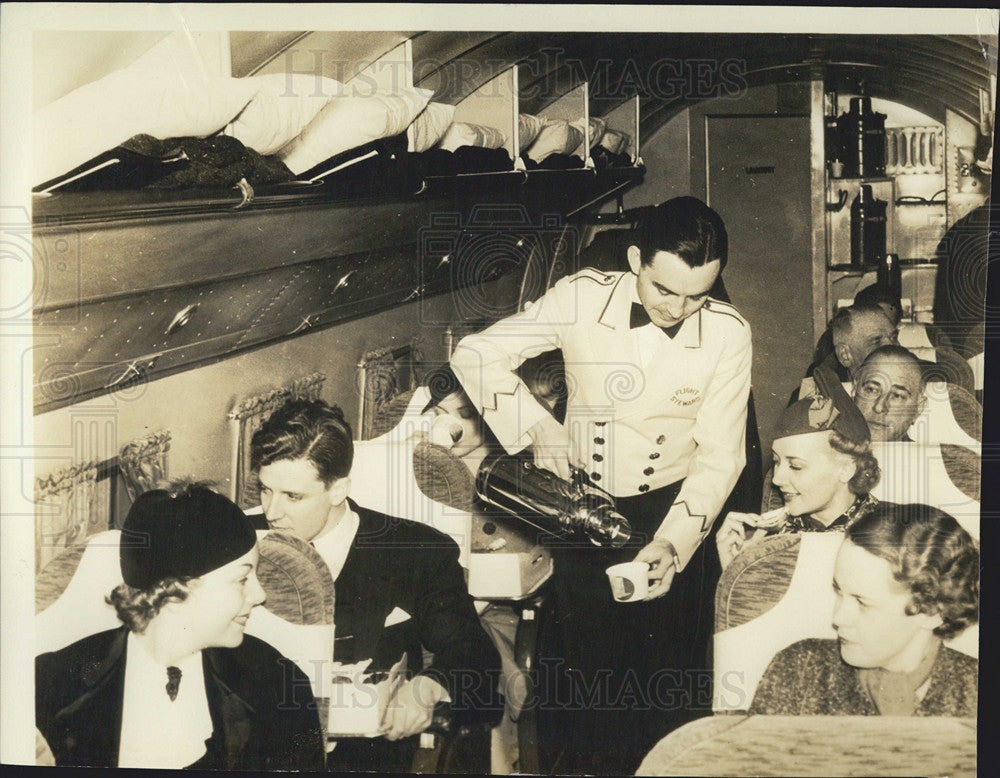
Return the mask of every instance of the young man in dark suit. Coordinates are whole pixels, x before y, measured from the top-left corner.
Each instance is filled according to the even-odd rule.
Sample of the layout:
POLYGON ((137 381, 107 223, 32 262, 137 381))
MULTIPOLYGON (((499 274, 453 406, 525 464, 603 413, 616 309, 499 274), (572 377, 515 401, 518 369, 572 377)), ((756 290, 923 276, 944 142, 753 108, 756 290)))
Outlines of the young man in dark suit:
MULTIPOLYGON (((262 507, 271 530, 289 533, 313 544, 330 569, 336 589, 334 661, 350 664, 371 659, 370 672, 387 671, 406 652, 409 668, 420 669, 403 683, 390 701, 382 725, 382 737, 342 739, 329 755, 328 764, 339 769, 407 769, 417 745, 417 735, 430 727, 437 703, 450 701, 455 726, 473 723, 496 724, 503 708, 502 698, 496 692, 501 659, 480 624, 459 563, 459 550, 452 538, 427 526, 368 510, 348 499, 353 453, 352 433, 339 408, 321 401, 293 400, 277 410, 252 437, 251 464, 260 481, 262 507), (423 669, 423 649, 434 655, 430 665, 423 669)), ((387 483, 385 489, 410 487, 387 483)))
POLYGON ((299 668, 263 641, 242 634, 252 609, 265 600, 256 575, 258 552, 253 524, 234 503, 201 485, 187 484, 143 493, 132 506, 124 523, 119 554, 123 581, 108 597, 124 626, 87 637, 60 650, 36 657, 36 727, 51 749, 57 765, 114 767, 252 770, 321 769, 324 764, 323 736, 308 679, 299 668))

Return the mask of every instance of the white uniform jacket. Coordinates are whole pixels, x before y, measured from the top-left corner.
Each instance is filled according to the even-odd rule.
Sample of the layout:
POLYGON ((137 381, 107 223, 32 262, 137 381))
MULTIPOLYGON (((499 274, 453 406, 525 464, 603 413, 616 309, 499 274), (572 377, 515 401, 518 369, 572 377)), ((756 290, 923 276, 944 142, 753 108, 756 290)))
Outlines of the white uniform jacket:
POLYGON ((673 339, 657 329, 655 350, 644 368, 640 352, 640 329, 629 328, 631 304, 637 298, 635 274, 585 269, 561 280, 533 305, 460 342, 451 361, 457 376, 508 453, 515 453, 531 443, 526 431, 548 413, 513 371, 526 359, 557 348, 563 351, 569 397, 566 422, 574 449, 582 456, 594 481, 617 497, 635 495, 687 479, 655 536, 672 541, 683 569, 712 525, 745 465, 745 429, 752 357, 750 327, 733 306, 710 298, 699 311, 684 321, 673 339))

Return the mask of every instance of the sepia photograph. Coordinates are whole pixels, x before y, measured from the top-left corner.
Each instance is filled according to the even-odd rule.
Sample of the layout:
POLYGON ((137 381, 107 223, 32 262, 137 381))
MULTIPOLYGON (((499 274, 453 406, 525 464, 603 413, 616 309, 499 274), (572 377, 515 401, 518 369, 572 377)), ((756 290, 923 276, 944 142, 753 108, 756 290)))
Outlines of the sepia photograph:
POLYGON ((89 3, 4 3, 0 12, 0 466, 0 762, 53 767, 529 775, 865 776, 987 774, 979 760, 980 516, 989 514, 989 373, 999 331, 987 280, 1000 214, 992 201, 1000 12, 995 9, 717 6, 89 3))

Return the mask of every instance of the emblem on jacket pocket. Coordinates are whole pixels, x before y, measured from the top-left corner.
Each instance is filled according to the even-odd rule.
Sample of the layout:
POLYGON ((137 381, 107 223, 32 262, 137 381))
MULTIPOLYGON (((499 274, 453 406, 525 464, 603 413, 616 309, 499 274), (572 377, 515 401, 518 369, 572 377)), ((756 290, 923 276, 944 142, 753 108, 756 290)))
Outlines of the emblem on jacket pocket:
POLYGON ((675 391, 670 399, 674 404, 682 406, 689 406, 697 402, 701 399, 701 393, 699 389, 692 387, 684 387, 675 391))

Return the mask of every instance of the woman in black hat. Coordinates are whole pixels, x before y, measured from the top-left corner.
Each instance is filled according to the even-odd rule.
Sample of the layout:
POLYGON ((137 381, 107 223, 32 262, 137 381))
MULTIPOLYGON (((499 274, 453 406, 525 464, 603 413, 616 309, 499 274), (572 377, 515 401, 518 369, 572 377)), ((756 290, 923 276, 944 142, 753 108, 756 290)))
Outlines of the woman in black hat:
POLYGON ((124 626, 87 637, 60 650, 36 657, 36 726, 50 747, 57 765, 117 767, 251 770, 323 768, 325 756, 324 739, 310 685, 305 673, 269 645, 243 633, 251 611, 265 599, 256 575, 258 553, 255 530, 243 512, 226 498, 199 484, 184 484, 172 489, 146 492, 136 500, 125 519, 118 553, 123 581, 108 597, 124 626))
POLYGON ((832 373, 821 366, 814 374, 818 394, 793 403, 782 413, 772 447, 774 464, 772 482, 782 495, 784 506, 763 516, 732 512, 727 515, 715 539, 723 569, 744 548, 768 534, 790 532, 843 530, 871 510, 878 502, 869 492, 880 480, 880 468, 870 448, 870 432, 863 416, 832 373), (748 535, 747 527, 761 530, 748 535))

